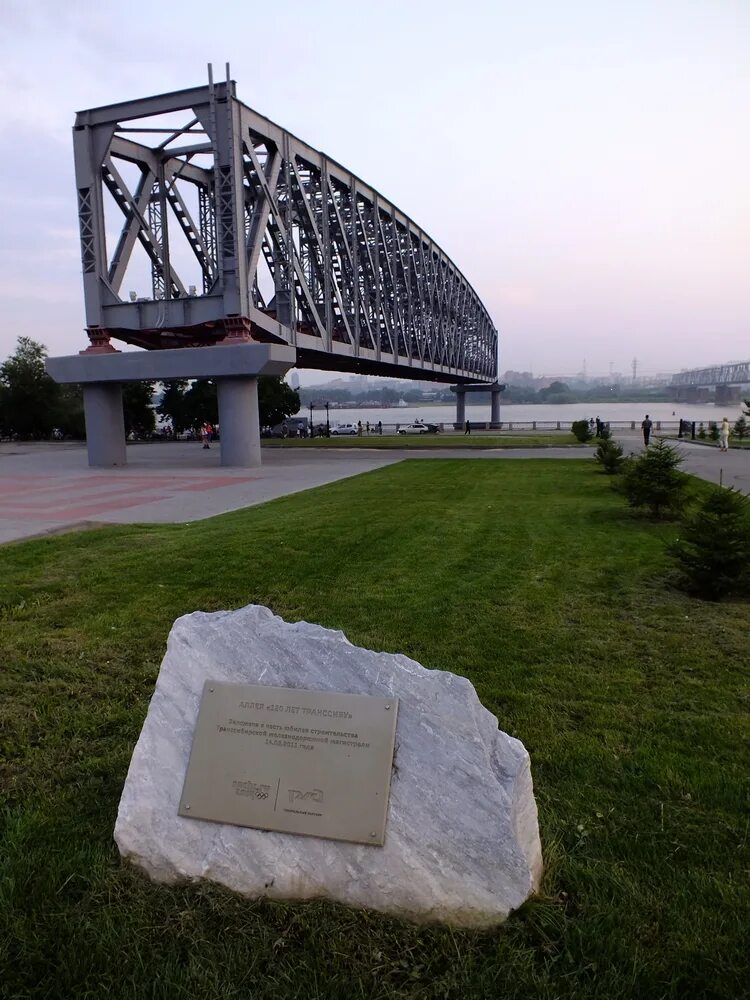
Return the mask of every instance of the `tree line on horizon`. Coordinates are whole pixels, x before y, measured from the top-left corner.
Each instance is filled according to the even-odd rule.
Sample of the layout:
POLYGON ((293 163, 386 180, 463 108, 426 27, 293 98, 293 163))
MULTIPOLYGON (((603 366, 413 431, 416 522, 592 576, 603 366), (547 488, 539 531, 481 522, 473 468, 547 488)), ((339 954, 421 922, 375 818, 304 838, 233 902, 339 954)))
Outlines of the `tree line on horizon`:
MULTIPOLYGON (((611 402, 671 402, 673 395, 667 387, 645 389, 616 385, 598 386, 587 389, 572 387, 566 383, 558 380, 543 388, 508 384, 502 396, 503 403, 513 403, 559 405, 586 402, 596 403, 611 402)), ((406 387, 402 392, 389 386, 379 387, 353 388, 313 386, 300 388, 299 393, 303 409, 311 404, 318 405, 323 401, 341 404, 378 405, 387 407, 394 406, 402 399, 407 403, 425 403, 424 391, 412 386, 406 387)), ((430 403, 455 403, 455 395, 448 387, 430 388, 430 403)), ((472 404, 490 404, 491 393, 472 392, 472 404)))
MULTIPOLYGON (((44 362, 48 352, 46 346, 27 337, 19 337, 15 352, 0 365, 0 438, 41 440, 56 437, 77 440, 85 440, 85 428, 82 386, 74 384, 64 385, 56 382, 47 374, 44 362)), ((122 384, 125 435, 147 440, 156 434, 157 414, 177 433, 188 431, 197 432, 204 422, 219 423, 216 384, 211 380, 174 379, 162 383, 154 381, 126 382, 122 384)), ((261 426, 274 426, 298 411, 300 407, 299 395, 281 377, 261 376, 258 380, 258 395, 261 426)))

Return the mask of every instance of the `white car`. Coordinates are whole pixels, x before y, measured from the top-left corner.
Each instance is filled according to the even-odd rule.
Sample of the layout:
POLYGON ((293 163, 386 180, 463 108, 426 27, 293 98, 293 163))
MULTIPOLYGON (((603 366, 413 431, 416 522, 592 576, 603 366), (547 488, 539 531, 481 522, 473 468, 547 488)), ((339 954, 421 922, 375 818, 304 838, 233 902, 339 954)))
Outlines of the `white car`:
POLYGON ((334 426, 331 430, 331 435, 352 435, 356 436, 358 434, 358 430, 357 426, 351 423, 342 423, 334 426))
POLYGON ((427 425, 418 422, 416 423, 410 424, 398 429, 398 435, 415 434, 424 434, 429 433, 430 429, 427 425))

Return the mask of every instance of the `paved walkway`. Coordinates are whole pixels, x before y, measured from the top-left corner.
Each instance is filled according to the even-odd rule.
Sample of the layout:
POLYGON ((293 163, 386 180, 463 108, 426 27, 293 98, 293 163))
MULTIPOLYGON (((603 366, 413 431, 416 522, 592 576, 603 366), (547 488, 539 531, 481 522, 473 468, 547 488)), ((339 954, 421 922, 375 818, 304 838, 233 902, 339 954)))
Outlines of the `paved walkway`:
POLYGON ((177 442, 128 446, 128 466, 119 469, 89 469, 84 445, 38 444, 0 445, 0 543, 97 523, 184 523, 235 510, 377 468, 397 459, 370 453, 351 456, 348 462, 338 455, 314 455, 264 452, 264 466, 258 470, 224 469, 219 464, 219 449, 202 450, 200 444, 177 442))
MULTIPOLYGON (((207 518, 387 466, 406 459, 461 459, 466 460, 579 459, 592 453, 570 448, 487 450, 454 449, 428 450, 313 449, 271 448, 263 450, 263 467, 251 470, 221 468, 217 446, 207 451, 194 441, 128 445, 128 466, 109 470, 89 469, 84 444, 0 444, 0 543, 102 523, 183 523, 207 518)), ((750 451, 721 453, 716 448, 680 443, 687 472, 750 492, 750 451)), ((639 435, 621 435, 627 453, 642 449, 639 435)))
MULTIPOLYGON (((732 449, 725 453, 720 452, 718 446, 695 443, 689 440, 669 440, 670 444, 676 446, 684 458, 682 469, 698 477, 717 484, 732 486, 746 494, 750 494, 750 449, 732 449)), ((616 436, 625 449, 625 454, 640 453, 643 449, 642 438, 640 432, 618 431, 616 436)))

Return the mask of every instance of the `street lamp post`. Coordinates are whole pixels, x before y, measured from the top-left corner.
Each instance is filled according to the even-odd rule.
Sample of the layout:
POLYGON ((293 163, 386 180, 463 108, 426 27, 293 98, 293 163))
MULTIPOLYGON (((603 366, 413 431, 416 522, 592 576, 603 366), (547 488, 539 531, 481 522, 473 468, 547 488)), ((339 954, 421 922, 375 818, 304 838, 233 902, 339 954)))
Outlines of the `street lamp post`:
POLYGON ((329 402, 325 402, 326 416, 326 436, 330 439, 330 432, 329 409, 329 402))
POLYGON ((313 417, 313 404, 311 401, 309 405, 310 413, 310 419, 309 436, 312 437, 314 436, 313 417))

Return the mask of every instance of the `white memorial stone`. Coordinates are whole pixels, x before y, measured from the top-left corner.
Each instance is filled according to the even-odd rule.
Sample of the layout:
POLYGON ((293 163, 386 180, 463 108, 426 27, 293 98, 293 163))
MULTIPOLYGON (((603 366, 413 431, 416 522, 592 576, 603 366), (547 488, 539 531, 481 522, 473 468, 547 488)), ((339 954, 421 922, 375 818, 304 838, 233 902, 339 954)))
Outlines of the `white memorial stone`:
POLYGON ((208 879, 251 897, 266 896, 281 899, 326 898, 421 920, 438 920, 468 927, 498 924, 537 889, 543 866, 528 752, 520 741, 498 730, 497 719, 481 705, 470 681, 452 673, 427 669, 401 654, 380 653, 351 645, 342 633, 304 622, 289 624, 263 606, 251 605, 234 612, 196 613, 178 619, 173 626, 148 713, 132 758, 119 808, 114 837, 122 854, 157 880, 208 879), (376 847, 184 818, 177 814, 203 687, 206 680, 398 697, 400 701, 393 772, 384 847, 376 847))

